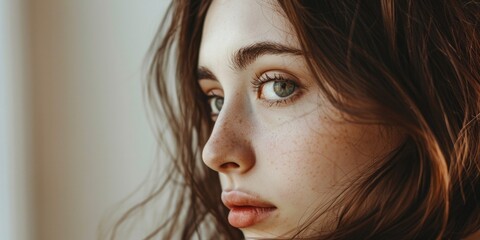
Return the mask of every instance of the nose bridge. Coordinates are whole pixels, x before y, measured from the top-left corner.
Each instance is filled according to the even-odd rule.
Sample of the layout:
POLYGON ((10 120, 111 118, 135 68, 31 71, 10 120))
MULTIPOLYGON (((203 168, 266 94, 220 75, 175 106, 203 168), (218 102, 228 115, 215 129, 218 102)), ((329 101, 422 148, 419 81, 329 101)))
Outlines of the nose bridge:
POLYGON ((221 112, 218 117, 209 139, 204 147, 202 155, 203 160, 207 166, 216 171, 224 173, 244 173, 254 166, 255 162, 255 157, 251 141, 252 128, 251 127, 251 117, 248 111, 248 106, 243 103, 241 99, 231 100, 225 102, 221 112))

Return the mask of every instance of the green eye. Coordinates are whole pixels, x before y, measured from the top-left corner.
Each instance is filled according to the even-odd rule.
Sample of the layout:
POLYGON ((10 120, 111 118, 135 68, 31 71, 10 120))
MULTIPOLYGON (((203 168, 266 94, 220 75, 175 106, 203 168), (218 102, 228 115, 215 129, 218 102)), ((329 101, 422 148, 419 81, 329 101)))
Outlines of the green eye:
POLYGON ((216 110, 217 108, 220 112, 221 108, 222 110, 223 104, 224 99, 222 98, 217 98, 216 97, 215 102, 216 110))
POLYGON ((294 94, 298 87, 296 83, 290 80, 274 80, 266 82, 262 85, 260 89, 262 98, 269 101, 273 101, 287 98, 293 94, 294 94))
POLYGON ((294 93, 296 86, 293 82, 289 81, 274 81, 273 86, 273 90, 274 92, 277 96, 282 98, 287 97, 294 93))
POLYGON ((218 114, 220 111, 222 109, 224 100, 223 97, 215 96, 211 96, 209 100, 209 105, 211 109, 213 115, 214 114, 218 114))

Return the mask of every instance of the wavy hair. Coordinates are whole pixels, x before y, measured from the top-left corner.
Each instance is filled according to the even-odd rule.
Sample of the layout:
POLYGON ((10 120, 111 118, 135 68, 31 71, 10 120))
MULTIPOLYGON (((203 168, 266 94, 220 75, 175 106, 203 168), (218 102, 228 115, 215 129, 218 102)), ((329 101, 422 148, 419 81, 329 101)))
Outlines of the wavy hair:
MULTIPOLYGON (((332 104, 348 116, 349 120, 366 124, 380 124, 397 127, 407 134, 404 143, 388 158, 369 168, 330 204, 336 213, 333 230, 314 237, 321 239, 460 239, 480 230, 480 2, 475 0, 322 0, 306 1, 278 1, 278 11, 288 19, 296 33, 310 71, 317 77, 318 85, 332 104)), ((162 139, 172 167, 167 181, 145 200, 132 208, 117 222, 116 229, 131 215, 162 194, 171 194, 164 189, 166 182, 175 182, 177 189, 172 201, 175 211, 171 218, 147 235, 146 239, 162 235, 166 240, 178 235, 187 240, 196 237, 211 239, 243 239, 242 233, 227 223, 227 210, 218 197, 221 191, 218 174, 203 164, 200 154, 213 126, 205 97, 198 86, 196 73, 203 23, 211 1, 174 0, 153 46, 154 52, 147 92, 152 108, 167 121, 170 131, 166 135, 164 127, 159 133, 162 139), (168 67, 175 66, 175 78, 169 77, 168 67)), ((304 228, 299 228, 296 236, 300 236, 304 228)))

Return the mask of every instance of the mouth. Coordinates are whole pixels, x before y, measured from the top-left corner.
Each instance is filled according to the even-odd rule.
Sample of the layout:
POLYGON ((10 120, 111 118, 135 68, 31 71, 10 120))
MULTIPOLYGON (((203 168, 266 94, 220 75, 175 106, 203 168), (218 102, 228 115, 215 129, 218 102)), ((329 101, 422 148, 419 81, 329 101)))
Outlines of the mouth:
POLYGON ((273 213, 277 208, 272 204, 259 198, 259 197, 244 192, 238 191, 223 191, 222 194, 222 201, 226 207, 230 209, 229 213, 228 218, 229 223, 234 227, 239 228, 246 228, 254 225, 260 222, 265 219, 273 213))

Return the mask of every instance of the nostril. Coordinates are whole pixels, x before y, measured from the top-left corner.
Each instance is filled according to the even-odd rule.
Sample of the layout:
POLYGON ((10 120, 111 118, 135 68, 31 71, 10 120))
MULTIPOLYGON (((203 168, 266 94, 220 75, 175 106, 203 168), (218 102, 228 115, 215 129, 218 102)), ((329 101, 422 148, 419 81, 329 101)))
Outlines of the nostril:
POLYGON ((240 165, 234 162, 226 162, 228 163, 223 163, 220 167, 221 169, 225 169, 232 168, 232 169, 239 168, 240 166, 240 165))

